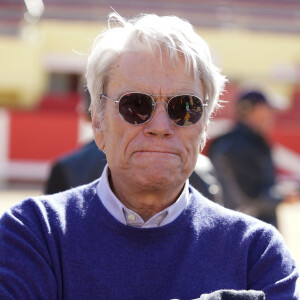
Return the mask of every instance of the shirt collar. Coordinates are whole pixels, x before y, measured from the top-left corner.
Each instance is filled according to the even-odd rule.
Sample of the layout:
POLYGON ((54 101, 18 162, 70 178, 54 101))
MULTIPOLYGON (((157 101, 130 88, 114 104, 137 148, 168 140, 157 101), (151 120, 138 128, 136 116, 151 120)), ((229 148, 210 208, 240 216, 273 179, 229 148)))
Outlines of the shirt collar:
POLYGON ((127 208, 123 204, 115 195, 111 190, 108 178, 109 172, 108 165, 106 165, 103 172, 97 187, 97 195, 101 200, 104 206, 117 220, 126 225, 138 227, 149 228, 157 227, 168 224, 175 220, 183 211, 187 206, 189 202, 189 192, 188 188, 189 182, 188 179, 185 184, 184 188, 182 192, 176 201, 171 205, 153 216, 146 222, 135 212, 127 208))

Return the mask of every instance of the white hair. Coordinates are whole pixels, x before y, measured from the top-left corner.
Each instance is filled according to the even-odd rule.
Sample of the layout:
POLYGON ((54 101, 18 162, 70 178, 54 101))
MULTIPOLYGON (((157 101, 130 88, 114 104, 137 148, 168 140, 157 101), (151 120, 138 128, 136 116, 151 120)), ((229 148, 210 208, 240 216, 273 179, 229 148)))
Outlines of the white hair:
MULTIPOLYGON (((161 55, 162 61, 162 52, 166 53, 170 64, 174 69, 182 56, 185 62, 185 69, 188 76, 192 71, 195 79, 200 79, 203 85, 205 98, 208 102, 208 106, 202 118, 202 124, 204 129, 208 124, 209 118, 213 111, 217 109, 220 105, 219 97, 222 93, 227 79, 221 74, 219 69, 213 64, 210 52, 207 44, 195 31, 190 23, 175 16, 165 16, 161 17, 154 14, 144 14, 128 20, 126 20, 118 14, 114 12, 109 15, 108 20, 108 30, 98 35, 95 40, 88 60, 86 76, 88 89, 91 96, 91 104, 96 115, 97 113, 97 121, 93 122, 93 126, 101 130, 103 129, 103 123, 105 107, 105 100, 100 100, 100 94, 105 94, 105 89, 109 81, 110 73, 113 65, 121 53, 132 51, 149 51, 153 54, 157 48, 161 55)), ((203 132, 203 143, 205 144, 206 137, 205 128, 203 132)))

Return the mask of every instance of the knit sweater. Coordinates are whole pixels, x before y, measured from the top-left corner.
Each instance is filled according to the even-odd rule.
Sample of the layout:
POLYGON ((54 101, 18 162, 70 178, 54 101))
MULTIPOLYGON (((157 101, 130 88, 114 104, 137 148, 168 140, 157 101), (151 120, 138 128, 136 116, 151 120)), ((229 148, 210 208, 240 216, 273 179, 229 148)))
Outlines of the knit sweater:
POLYGON ((298 276, 294 263, 279 233, 273 227, 253 218, 224 208, 206 199, 194 189, 190 188, 190 204, 180 216, 170 224, 157 228, 144 229, 127 226, 117 221, 105 208, 95 192, 97 182, 55 195, 27 199, 4 214, 0 223, 0 299, 120 299, 189 299, 198 298, 203 294, 222 289, 247 290, 262 290, 266 295, 266 299, 299 299, 294 295, 295 289, 295 282, 298 276))

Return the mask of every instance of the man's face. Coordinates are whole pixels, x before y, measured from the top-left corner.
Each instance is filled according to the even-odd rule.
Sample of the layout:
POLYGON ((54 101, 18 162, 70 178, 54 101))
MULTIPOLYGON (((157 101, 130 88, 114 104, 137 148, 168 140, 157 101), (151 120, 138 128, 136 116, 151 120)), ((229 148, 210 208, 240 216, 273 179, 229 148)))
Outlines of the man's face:
POLYGON ((262 135, 266 137, 271 133, 274 127, 275 119, 275 113, 273 108, 272 108, 268 105, 264 103, 260 103, 255 105, 248 118, 251 124, 250 125, 258 132, 262 135))
MULTIPOLYGON (((117 185, 119 181, 133 183, 138 187, 145 189, 150 189, 167 187, 171 188, 181 186, 192 172, 196 162, 200 147, 202 128, 201 121, 190 127, 178 127, 170 121, 163 103, 158 103, 154 115, 147 123, 140 125, 127 124, 120 116, 118 112, 118 106, 113 101, 107 100, 104 121, 104 132, 95 131, 95 140, 99 147, 105 150, 109 167, 111 171, 113 184, 117 185)), ((106 96, 117 101, 124 94, 130 92, 140 92, 155 95, 168 95, 189 94, 198 96, 203 102, 203 90, 200 80, 196 81, 193 76, 186 75, 184 61, 179 61, 176 70, 166 63, 162 66, 159 56, 146 53, 129 52, 121 55, 113 67, 111 75, 106 91, 106 96)), ((168 101, 166 97, 155 97, 155 101, 168 101)))

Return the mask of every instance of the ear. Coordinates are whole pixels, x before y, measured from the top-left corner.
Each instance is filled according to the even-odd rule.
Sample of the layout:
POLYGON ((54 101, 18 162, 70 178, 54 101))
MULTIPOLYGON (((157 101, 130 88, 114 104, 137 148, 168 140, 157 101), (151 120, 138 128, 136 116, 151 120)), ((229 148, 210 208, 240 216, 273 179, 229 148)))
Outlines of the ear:
POLYGON ((206 144, 207 136, 208 123, 203 131, 202 130, 201 137, 199 151, 200 155, 201 154, 206 144))
POLYGON ((105 147, 105 142, 104 133, 102 129, 101 131, 101 126, 99 118, 99 116, 95 111, 93 106, 91 103, 91 109, 92 127, 94 135, 94 139, 99 149, 103 151, 105 147))
POLYGON ((199 148, 199 154, 201 154, 204 147, 202 145, 202 140, 199 148))

